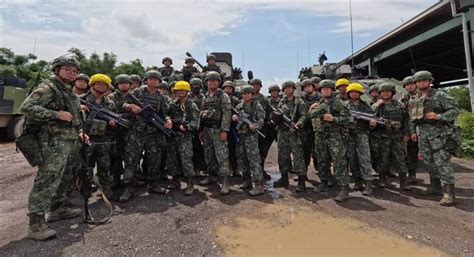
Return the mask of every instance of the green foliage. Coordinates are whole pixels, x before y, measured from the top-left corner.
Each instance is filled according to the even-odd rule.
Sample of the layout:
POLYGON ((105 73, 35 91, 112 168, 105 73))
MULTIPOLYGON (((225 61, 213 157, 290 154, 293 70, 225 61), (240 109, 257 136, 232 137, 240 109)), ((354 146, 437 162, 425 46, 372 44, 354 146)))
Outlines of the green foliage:
POLYGON ((461 87, 451 88, 446 91, 450 95, 455 98, 459 106, 459 108, 467 111, 471 112, 470 95, 468 86, 459 86, 461 87))
POLYGON ((466 111, 462 111, 459 115, 456 123, 461 129, 461 144, 462 156, 465 157, 473 158, 474 156, 474 114, 471 113, 466 111))
MULTIPOLYGON (((42 60, 37 60, 37 57, 31 53, 26 55, 16 55, 11 49, 5 48, 0 48, 0 74, 6 76, 15 76, 23 78, 27 80, 27 88, 34 86, 37 77, 38 71, 43 70, 47 63, 46 61, 42 60)), ((48 71, 45 74, 41 73, 41 78, 45 79, 49 77, 48 71)))

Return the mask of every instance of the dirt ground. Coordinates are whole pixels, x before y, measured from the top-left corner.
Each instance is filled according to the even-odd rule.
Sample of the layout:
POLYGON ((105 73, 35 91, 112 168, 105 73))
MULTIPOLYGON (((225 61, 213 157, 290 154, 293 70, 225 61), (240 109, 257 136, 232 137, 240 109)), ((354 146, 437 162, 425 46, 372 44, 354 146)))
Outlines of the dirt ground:
MULTIPOLYGON (((57 222, 51 225, 58 233, 58 238, 44 242, 37 242, 27 239, 27 200, 35 174, 35 169, 30 167, 21 154, 16 153, 14 143, 0 143, 0 256, 113 256, 211 256, 232 255, 221 242, 217 228, 224 226, 239 226, 235 219, 250 218, 258 214, 260 219, 272 219, 272 215, 262 211, 270 205, 275 205, 284 210, 291 210, 300 208, 338 219, 351 219, 363 224, 361 228, 373 228, 393 234, 424 247, 431 247, 451 256, 474 256, 474 162, 458 159, 453 159, 457 180, 457 206, 448 208, 442 207, 437 203, 439 199, 422 196, 421 192, 427 185, 427 174, 421 167, 419 171, 419 185, 411 192, 399 192, 395 183, 386 190, 376 189, 375 197, 365 197, 359 192, 351 192, 352 198, 345 203, 337 204, 331 199, 335 192, 322 196, 312 192, 312 185, 308 183, 309 190, 301 195, 295 192, 295 182, 287 189, 273 189, 270 185, 272 181, 278 178, 275 147, 271 152, 265 167, 272 175, 273 179, 267 183, 268 191, 262 196, 251 198, 237 186, 241 182, 237 177, 231 180, 232 190, 229 196, 220 196, 217 186, 202 187, 198 186, 194 195, 186 198, 180 191, 171 191, 165 196, 151 195, 147 194, 145 188, 139 188, 137 194, 130 202, 123 204, 115 203, 114 215, 108 224, 100 226, 85 225, 80 218, 57 222)), ((314 170, 310 169, 310 182, 316 183, 314 170)), ((79 196, 75 195, 74 201, 80 206, 81 200, 79 196)), ((100 208, 95 203, 91 208, 100 208)), ((315 247, 314 254, 319 251, 315 247)))

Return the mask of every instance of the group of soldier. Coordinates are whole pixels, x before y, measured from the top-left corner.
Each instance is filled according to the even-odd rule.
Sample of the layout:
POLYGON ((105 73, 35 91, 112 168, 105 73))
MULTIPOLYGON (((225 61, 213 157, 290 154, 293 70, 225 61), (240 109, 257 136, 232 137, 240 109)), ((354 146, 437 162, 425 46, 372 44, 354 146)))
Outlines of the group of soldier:
POLYGON ((164 194, 169 190, 179 189, 183 179, 186 184, 184 195, 193 195, 195 182, 204 185, 219 183, 221 196, 229 194, 229 176, 242 176, 241 189, 248 189, 250 197, 264 194, 264 180, 271 178, 264 169, 264 163, 271 146, 276 140, 278 149, 278 167, 281 177, 273 183, 273 187, 289 187, 289 173, 297 174, 297 192, 307 191, 308 171, 312 159, 321 183, 312 190, 318 193, 326 193, 337 182, 340 190, 333 199, 341 203, 349 198, 350 172, 354 181, 354 190, 362 190, 364 195, 372 196, 374 172, 379 174, 379 187, 387 187, 391 168, 397 169, 401 190, 410 190, 410 184, 416 183, 416 161, 422 157, 430 174, 429 195, 442 196, 441 205, 454 205, 454 178, 450 158, 453 152, 448 143, 458 111, 455 101, 444 92, 431 88, 433 77, 428 71, 420 71, 402 81, 407 93, 399 100, 395 99, 396 86, 389 82, 369 88, 370 101, 362 99, 366 91, 363 85, 344 79, 334 81, 317 77, 303 78, 300 82, 286 81, 280 86, 271 84, 268 97, 261 93, 262 80, 252 79, 236 93, 233 81, 223 81, 223 74, 215 63, 215 57, 210 56, 201 74, 193 65, 195 60, 188 58, 181 72, 174 71, 171 58, 163 58, 163 67, 146 71, 143 79, 136 75, 120 74, 113 80, 105 74, 95 74, 90 77, 80 73, 78 62, 74 58, 60 57, 52 62, 51 69, 55 78, 40 83, 23 103, 21 110, 26 118, 26 127, 33 127, 39 143, 42 160, 29 197, 29 238, 43 241, 57 234, 45 223, 80 215, 81 210, 73 208, 69 200, 74 188, 75 177, 84 166, 96 167, 103 197, 116 201, 126 202, 133 196, 134 188, 147 185, 149 193, 164 194), (131 121, 126 127, 115 120, 106 120, 91 116, 91 105, 98 106, 131 121), (194 181, 204 173, 205 179, 194 181), (296 93, 299 86, 302 95, 296 93))

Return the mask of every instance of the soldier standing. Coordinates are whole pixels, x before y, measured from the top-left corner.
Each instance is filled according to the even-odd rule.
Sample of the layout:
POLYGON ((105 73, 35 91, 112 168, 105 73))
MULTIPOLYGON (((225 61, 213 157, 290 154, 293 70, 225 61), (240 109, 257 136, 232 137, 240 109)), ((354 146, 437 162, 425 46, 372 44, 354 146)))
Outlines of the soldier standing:
POLYGON ((185 81, 190 81, 191 79, 192 78, 199 75, 199 72, 196 67, 194 67, 195 62, 193 58, 189 57, 185 59, 185 65, 182 69, 181 72, 185 81))
MULTIPOLYGON (((348 147, 347 151, 350 169, 354 178, 356 184, 354 187, 355 190, 359 190, 363 188, 362 183, 362 179, 365 183, 365 188, 363 192, 363 195, 369 196, 373 194, 372 183, 373 178, 372 173, 369 138, 368 134, 369 132, 369 122, 372 126, 376 126, 376 121, 373 119, 368 122, 364 120, 353 118, 349 127, 348 147)), ((347 88, 347 93, 350 99, 346 104, 350 110, 371 114, 372 112, 371 106, 359 98, 364 94, 365 89, 360 83, 352 83, 347 88)))
POLYGON ((185 81, 178 81, 175 85, 175 90, 178 97, 171 105, 170 115, 173 121, 174 126, 173 129, 177 132, 177 136, 173 139, 170 145, 168 157, 170 165, 169 167, 174 178, 181 174, 186 178, 187 187, 184 194, 188 196, 192 195, 194 190, 194 175, 195 175, 192 162, 193 150, 192 139, 195 131, 197 130, 199 121, 199 110, 196 104, 188 98, 188 94, 190 91, 190 84, 185 81))
POLYGON ((171 66, 172 64, 172 59, 169 57, 164 57, 162 60, 163 67, 158 68, 158 70, 161 74, 163 76, 163 80, 167 80, 165 79, 168 78, 173 74, 176 72, 175 71, 173 67, 171 66))
MULTIPOLYGON (((143 152, 145 152, 145 160, 147 164, 148 193, 166 194, 166 189, 157 182, 160 177, 160 167, 162 160, 162 148, 166 142, 165 136, 155 127, 147 123, 143 116, 139 115, 142 109, 136 105, 127 101, 123 107, 125 111, 135 113, 137 116, 130 130, 125 149, 125 169, 123 179, 126 188, 120 197, 120 202, 127 202, 131 197, 133 192, 130 184, 133 178, 138 166, 143 152)), ((143 104, 152 106, 157 113, 166 121, 165 127, 171 130, 172 122, 167 114, 166 101, 164 97, 158 90, 162 77, 158 71, 152 70, 148 70, 145 75, 146 86, 143 86, 131 92, 143 104)))
POLYGON ((313 190, 318 193, 330 191, 328 182, 331 178, 331 160, 333 163, 336 179, 341 189, 339 193, 333 200, 340 202, 347 200, 349 197, 349 177, 347 168, 346 147, 346 143, 343 137, 343 131, 347 126, 350 120, 350 116, 349 111, 341 99, 334 95, 335 85, 332 80, 325 79, 321 81, 319 89, 322 99, 310 107, 310 115, 315 135, 314 145, 320 177, 321 182, 319 186, 313 190))
MULTIPOLYGON (((200 175, 200 171, 204 171, 207 169, 204 157, 204 151, 200 140, 198 136, 198 131, 195 130, 193 140, 193 168, 194 166, 196 176, 200 175)), ((201 79, 197 78, 192 78, 190 82, 191 86, 191 91, 188 98, 196 104, 200 111, 201 104, 204 96, 201 92, 203 84, 201 79)))
MULTIPOLYGON (((418 158, 418 142, 414 141, 410 138, 407 143, 407 154, 406 161, 408 172, 408 181, 407 179, 408 184, 417 184, 416 174, 418 158)), ((409 76, 404 78, 402 82, 403 86, 407 92, 400 100, 407 110, 409 109, 409 100, 413 97, 418 93, 417 90, 416 84, 413 80, 413 76, 409 76)), ((412 126, 414 124, 409 124, 412 126)))
MULTIPOLYGON (((277 141, 277 130, 275 125, 271 123, 270 119, 267 119, 264 125, 267 129, 265 137, 265 140, 260 140, 263 144, 261 147, 259 144, 259 153, 261 148, 261 153, 260 155, 262 159, 263 157, 261 156, 267 156, 270 148, 274 141, 277 141)), ((270 105, 274 108, 278 108, 278 104, 281 99, 280 95, 279 95, 281 91, 280 87, 277 85, 272 85, 269 87, 270 99, 269 97, 270 105)), ((261 161, 261 166, 263 171, 264 161, 261 161)), ((265 173, 263 173, 267 175, 269 174, 265 173)))
MULTIPOLYGON (((257 137, 259 136, 256 131, 263 126, 264 123, 265 113, 259 102, 253 100, 253 87, 249 85, 246 85, 241 88, 242 99, 244 100, 237 105, 236 110, 247 117, 254 124, 243 124, 239 127, 238 132, 240 136, 240 143, 238 143, 237 148, 238 164, 243 173, 244 183, 240 188, 252 188, 249 192, 249 196, 256 196, 264 193, 263 184, 263 173, 260 164, 260 158, 258 146, 258 141, 257 137)), ((235 114, 231 117, 235 122, 239 122, 239 117, 235 114)))
POLYGON ((206 73, 210 71, 214 71, 218 73, 220 77, 223 77, 222 71, 221 71, 220 67, 216 65, 216 56, 212 54, 208 54, 206 58, 207 65, 205 66, 204 67, 202 71, 204 73, 206 73))
POLYGON ((271 125, 269 123, 269 117, 272 110, 269 99, 267 97, 260 93, 262 86, 262 81, 259 79, 252 79, 249 84, 253 86, 254 92, 254 100, 259 102, 263 108, 265 112, 265 123, 261 129, 261 133, 265 135, 265 138, 261 137, 258 137, 258 141, 259 151, 261 159, 261 165, 265 179, 270 179, 271 177, 265 172, 264 166, 265 160, 268 154, 269 148, 269 144, 271 147, 270 139, 267 139, 267 135, 271 129, 271 125))
MULTIPOLYGON (((278 164, 281 175, 280 179, 274 182, 274 187, 286 187, 289 185, 288 174, 293 166, 293 171, 298 175, 298 185, 296 191, 301 192, 307 191, 305 183, 307 178, 306 173, 306 169, 304 163, 304 156, 302 143, 299 131, 291 131, 286 127, 282 125, 278 125, 278 164)), ((285 115, 290 118, 298 128, 302 128, 306 118, 307 108, 304 102, 301 98, 294 95, 296 84, 292 81, 286 81, 282 84, 282 88, 285 95, 278 105, 278 109, 285 115)))
POLYGON ((41 154, 42 161, 39 165, 37 174, 34 181, 32 190, 29 195, 28 206, 29 225, 28 238, 39 240, 45 240, 55 236, 56 232, 47 226, 45 222, 45 213, 49 211, 51 215, 55 215, 59 219, 63 219, 75 217, 81 213, 81 209, 73 209, 62 206, 53 209, 52 202, 54 196, 58 194, 58 188, 65 173, 72 174, 77 158, 73 158, 79 150, 79 138, 88 142, 88 137, 81 131, 80 106, 79 98, 72 92, 72 83, 79 71, 79 64, 76 59, 65 57, 58 57, 52 63, 52 70, 54 74, 54 78, 48 81, 42 81, 34 91, 22 104, 21 111, 26 118, 26 126, 37 130, 36 135, 40 147, 38 154, 41 154))
POLYGON ((455 204, 455 179, 452 165, 450 161, 451 154, 454 154, 459 142, 453 137, 457 134, 454 126, 454 122, 459 112, 456 101, 450 96, 442 91, 431 88, 431 85, 434 79, 431 73, 427 71, 420 71, 414 74, 414 81, 419 91, 419 99, 413 98, 410 101, 410 109, 411 117, 416 127, 416 134, 412 134, 412 141, 418 139, 420 151, 423 157, 424 162, 429 172, 431 184, 427 191, 427 195, 437 195, 441 190, 441 183, 444 185, 443 194, 440 204, 444 206, 451 206, 455 204), (421 99, 419 103, 414 102, 421 99), (418 111, 415 107, 419 106, 418 111))
POLYGON ((390 166, 398 168, 400 185, 400 189, 405 190, 411 190, 411 189, 407 182, 407 169, 405 160, 406 156, 406 148, 405 143, 408 141, 410 133, 408 113, 403 105, 392 97, 397 93, 394 85, 388 82, 379 85, 379 93, 381 98, 371 107, 378 117, 382 117, 390 121, 384 125, 377 125, 376 133, 380 136, 379 145, 379 149, 383 149, 380 154, 381 155, 379 175, 380 175, 380 187, 386 187, 388 183, 386 179, 390 166), (390 156, 394 157, 395 165, 390 165, 390 156))
MULTIPOLYGON (((306 168, 310 165, 311 159, 313 159, 313 165, 316 170, 316 158, 314 155, 314 135, 311 120, 307 117, 302 131, 305 139, 303 143, 304 156, 306 168)), ((312 80, 308 79, 301 82, 301 87, 304 93, 302 98, 306 105, 308 109, 311 105, 320 100, 320 95, 315 91, 315 87, 312 80)))
MULTIPOLYGON (((229 151, 229 163, 231 171, 233 176, 237 176, 239 175, 237 159, 236 152, 236 147, 238 139, 238 135, 235 128, 236 127, 236 123, 235 122, 231 122, 230 135, 230 137, 228 141, 229 151)), ((232 107, 236 107, 240 100, 234 95, 234 85, 232 81, 225 81, 222 86, 222 88, 226 94, 230 97, 232 107)))
POLYGON ((200 131, 199 137, 203 143, 204 153, 209 173, 209 177, 200 182, 203 186, 216 181, 216 175, 220 176, 222 181, 220 195, 227 195, 229 192, 229 186, 228 182, 229 170, 227 137, 230 128, 231 114, 231 104, 229 96, 219 89, 220 77, 219 72, 211 71, 206 74, 205 80, 207 84, 208 91, 203 99, 200 114, 200 131))

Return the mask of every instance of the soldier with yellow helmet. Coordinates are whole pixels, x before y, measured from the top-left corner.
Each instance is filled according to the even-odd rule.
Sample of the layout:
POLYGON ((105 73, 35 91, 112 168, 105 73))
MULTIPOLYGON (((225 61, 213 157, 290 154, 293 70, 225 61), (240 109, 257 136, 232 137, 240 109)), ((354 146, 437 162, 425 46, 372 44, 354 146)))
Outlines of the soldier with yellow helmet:
POLYGON ((349 98, 346 91, 347 91, 347 87, 350 85, 351 81, 345 78, 341 78, 336 81, 336 88, 338 95, 339 98, 344 101, 348 100, 349 98))
MULTIPOLYGON (((373 194, 372 183, 372 174, 373 170, 371 166, 370 148, 368 132, 369 134, 369 122, 357 118, 357 116, 353 116, 349 127, 347 144, 348 148, 347 150, 349 166, 355 181, 354 191, 364 189, 363 195, 369 196, 373 194), (362 179, 365 184, 365 190, 362 184, 362 179)), ((347 92, 349 99, 346 104, 350 111, 356 111, 366 113, 372 113, 371 106, 362 100, 361 97, 365 91, 365 87, 358 83, 351 83, 347 88, 347 92)), ((370 124, 375 125, 375 120, 371 120, 370 124)))
POLYGON ((193 146, 192 139, 198 128, 199 118, 199 110, 196 104, 192 100, 188 98, 188 95, 191 90, 190 84, 185 81, 178 81, 175 85, 174 89, 178 98, 170 103, 170 116, 173 122, 173 130, 177 131, 177 137, 170 139, 171 141, 167 150, 167 167, 173 176, 173 178, 178 178, 178 182, 180 176, 184 176, 186 179, 187 186, 184 194, 187 196, 192 195, 194 190, 194 170, 192 161, 193 153, 193 146))

